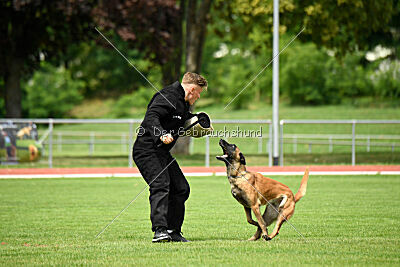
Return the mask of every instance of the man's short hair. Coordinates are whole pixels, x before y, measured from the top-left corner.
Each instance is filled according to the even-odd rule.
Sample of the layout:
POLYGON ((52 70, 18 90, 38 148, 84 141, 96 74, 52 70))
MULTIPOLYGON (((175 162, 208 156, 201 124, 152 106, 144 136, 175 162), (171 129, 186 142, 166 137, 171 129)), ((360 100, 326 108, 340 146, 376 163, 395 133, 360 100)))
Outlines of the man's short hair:
POLYGON ((208 84, 207 80, 202 76, 196 73, 188 72, 186 72, 183 77, 182 82, 182 83, 189 84, 193 84, 198 85, 204 89, 207 90, 208 84))

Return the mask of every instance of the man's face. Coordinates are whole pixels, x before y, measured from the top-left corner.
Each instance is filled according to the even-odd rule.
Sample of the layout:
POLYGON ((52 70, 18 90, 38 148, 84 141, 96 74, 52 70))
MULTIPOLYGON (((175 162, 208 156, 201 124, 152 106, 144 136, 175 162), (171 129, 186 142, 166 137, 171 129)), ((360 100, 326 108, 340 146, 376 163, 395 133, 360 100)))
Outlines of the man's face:
POLYGON ((188 101, 190 105, 193 105, 200 97, 201 92, 202 94, 203 88, 197 85, 190 85, 189 93, 188 93, 187 97, 187 101, 188 101))

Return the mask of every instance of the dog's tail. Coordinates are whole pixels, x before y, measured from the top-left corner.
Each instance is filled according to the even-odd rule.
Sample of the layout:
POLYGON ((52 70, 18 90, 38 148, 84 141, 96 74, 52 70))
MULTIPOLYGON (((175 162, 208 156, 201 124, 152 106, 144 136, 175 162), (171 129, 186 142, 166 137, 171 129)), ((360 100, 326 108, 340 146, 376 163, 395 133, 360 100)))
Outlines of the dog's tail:
POLYGON ((307 167, 305 171, 304 175, 301 181, 300 187, 298 191, 295 195, 295 202, 297 202, 306 194, 307 184, 309 176, 309 168, 307 167))

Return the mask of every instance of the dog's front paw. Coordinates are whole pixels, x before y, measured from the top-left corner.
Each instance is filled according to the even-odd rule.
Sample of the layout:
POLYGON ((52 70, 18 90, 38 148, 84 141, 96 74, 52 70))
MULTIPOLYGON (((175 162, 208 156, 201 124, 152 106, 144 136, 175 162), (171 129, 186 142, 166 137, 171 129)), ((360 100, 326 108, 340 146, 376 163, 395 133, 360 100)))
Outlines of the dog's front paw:
POLYGON ((262 238, 266 241, 268 241, 273 240, 267 235, 262 235, 262 238))

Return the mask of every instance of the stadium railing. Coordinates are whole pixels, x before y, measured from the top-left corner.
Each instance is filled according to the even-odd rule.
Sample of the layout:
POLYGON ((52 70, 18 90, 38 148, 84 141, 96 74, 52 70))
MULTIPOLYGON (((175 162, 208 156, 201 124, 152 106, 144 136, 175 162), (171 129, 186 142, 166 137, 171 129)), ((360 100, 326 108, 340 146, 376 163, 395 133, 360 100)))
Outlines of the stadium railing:
MULTIPOLYGON (((133 164, 131 150, 136 134, 135 127, 140 125, 142 119, 53 119, 0 119, 0 123, 25 123, 32 122, 36 124, 47 124, 49 127, 40 130, 40 142, 46 146, 48 166, 53 167, 54 148, 56 146, 58 154, 63 150, 63 145, 88 145, 88 155, 92 156, 97 145, 110 145, 114 146, 119 145, 124 155, 128 152, 128 166, 132 168, 133 164), (118 132, 112 130, 103 132, 93 129, 86 131, 62 130, 54 131, 54 125, 65 125, 68 124, 119 124, 128 125, 130 130, 118 132)), ((365 146, 368 153, 371 147, 391 147, 393 152, 399 145, 400 135, 366 134, 356 134, 356 124, 400 124, 400 120, 280 120, 280 165, 283 166, 284 162, 284 146, 291 144, 293 147, 293 153, 297 154, 297 145, 304 144, 308 145, 308 152, 311 153, 313 145, 321 145, 329 147, 329 152, 333 152, 333 146, 351 146, 351 159, 352 165, 356 165, 356 147, 365 146), (325 125, 329 124, 334 125, 346 124, 351 126, 351 133, 347 134, 335 134, 297 133, 284 134, 284 125, 296 125, 294 124, 325 125), (371 141, 372 140, 382 140, 383 142, 371 141)), ((251 136, 247 142, 243 145, 249 151, 255 151, 259 154, 263 152, 264 140, 266 145, 265 151, 268 155, 268 165, 272 167, 272 125, 270 120, 213 120, 214 129, 221 131, 222 134, 218 135, 213 134, 195 142, 191 142, 191 151, 196 151, 204 154, 204 166, 210 166, 210 155, 212 150, 215 153, 220 150, 218 146, 210 148, 210 140, 217 142, 220 138, 233 139, 246 139, 247 136, 241 136, 236 131, 236 136, 232 135, 232 131, 235 131, 235 126, 240 125, 253 125, 248 127, 255 129, 254 125, 263 125, 268 127, 268 132, 261 132, 261 135, 255 136, 251 136), (229 136, 226 135, 225 125, 230 125, 229 131, 229 136), (204 148, 197 148, 201 146, 204 148)), ((82 147, 79 152, 82 153, 82 147)))

